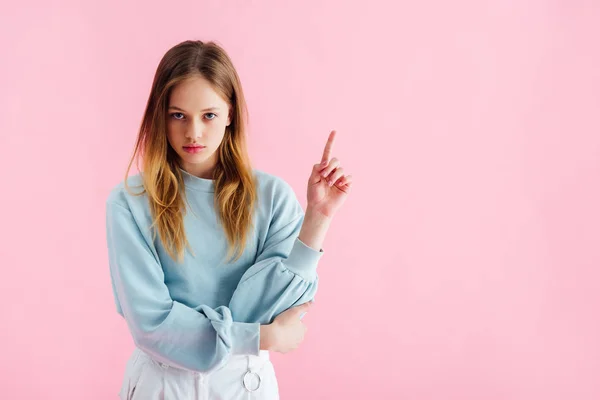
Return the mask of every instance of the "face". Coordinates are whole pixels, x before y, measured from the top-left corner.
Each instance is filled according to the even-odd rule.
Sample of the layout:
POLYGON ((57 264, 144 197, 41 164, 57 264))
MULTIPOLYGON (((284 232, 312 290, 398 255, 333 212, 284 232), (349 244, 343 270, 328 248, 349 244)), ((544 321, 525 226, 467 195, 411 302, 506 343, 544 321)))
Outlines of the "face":
POLYGON ((218 149, 224 136, 226 127, 230 125, 230 111, 228 103, 217 94, 207 80, 201 77, 196 77, 179 83, 171 92, 167 117, 167 130, 168 142, 180 158, 182 168, 191 174, 203 178, 212 179, 212 174, 218 158, 218 149))

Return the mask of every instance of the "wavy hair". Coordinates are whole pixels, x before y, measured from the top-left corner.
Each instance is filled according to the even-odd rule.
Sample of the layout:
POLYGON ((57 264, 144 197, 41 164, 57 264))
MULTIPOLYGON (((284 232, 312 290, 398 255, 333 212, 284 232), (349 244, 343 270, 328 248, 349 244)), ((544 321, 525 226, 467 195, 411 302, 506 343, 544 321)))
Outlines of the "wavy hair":
POLYGON ((252 217, 257 195, 257 190, 247 149, 246 136, 248 113, 240 80, 231 60, 223 48, 218 43, 186 40, 166 51, 157 68, 131 160, 125 174, 125 188, 131 195, 141 195, 147 192, 153 219, 153 238, 158 233, 163 244, 169 255, 179 263, 183 260, 186 247, 193 253, 185 234, 184 221, 186 199, 179 157, 167 140, 167 114, 170 95, 174 87, 184 80, 200 76, 210 82, 214 90, 229 103, 231 111, 231 123, 226 128, 222 142, 218 149, 217 163, 214 170, 215 206, 229 244, 228 259, 235 255, 235 261, 240 257, 253 224, 252 217), (143 192, 132 193, 126 183, 133 162, 142 158, 143 192))

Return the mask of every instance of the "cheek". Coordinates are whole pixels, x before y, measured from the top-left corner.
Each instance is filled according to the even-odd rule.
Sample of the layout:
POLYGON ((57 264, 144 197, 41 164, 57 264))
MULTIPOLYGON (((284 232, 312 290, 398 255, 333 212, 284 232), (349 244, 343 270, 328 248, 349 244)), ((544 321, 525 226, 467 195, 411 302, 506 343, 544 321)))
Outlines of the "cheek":
POLYGON ((170 147, 178 153, 183 143, 182 141, 177 135, 173 135, 170 131, 167 135, 167 141, 170 147))
POLYGON ((179 141, 182 135, 181 132, 181 127, 179 124, 171 123, 167 125, 167 136, 169 140, 169 141, 174 142, 179 141))
POLYGON ((210 126, 206 131, 207 136, 210 141, 218 144, 221 140, 224 134, 225 128, 225 124, 221 123, 215 123, 210 126))

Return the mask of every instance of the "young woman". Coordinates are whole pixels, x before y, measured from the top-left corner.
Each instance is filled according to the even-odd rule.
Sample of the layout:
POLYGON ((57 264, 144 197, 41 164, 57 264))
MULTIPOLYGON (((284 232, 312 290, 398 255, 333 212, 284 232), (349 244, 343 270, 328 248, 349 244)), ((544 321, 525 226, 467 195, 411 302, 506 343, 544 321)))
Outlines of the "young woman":
POLYGON ((306 213, 301 207, 291 187, 282 178, 251 168, 245 143, 247 111, 240 80, 226 52, 214 42, 185 41, 167 51, 157 69, 133 154, 123 182, 113 188, 106 202, 107 241, 113 292, 117 310, 126 321, 136 346, 127 364, 120 395, 122 399, 279 399, 278 386, 268 351, 288 352, 298 347, 307 331, 300 318, 309 309, 318 287, 317 264, 323 253, 322 244, 333 217, 351 191, 352 179, 331 154, 336 131, 330 133, 321 161, 313 166, 308 183, 306 213), (133 161, 138 157, 143 160, 139 174, 128 177, 133 161))

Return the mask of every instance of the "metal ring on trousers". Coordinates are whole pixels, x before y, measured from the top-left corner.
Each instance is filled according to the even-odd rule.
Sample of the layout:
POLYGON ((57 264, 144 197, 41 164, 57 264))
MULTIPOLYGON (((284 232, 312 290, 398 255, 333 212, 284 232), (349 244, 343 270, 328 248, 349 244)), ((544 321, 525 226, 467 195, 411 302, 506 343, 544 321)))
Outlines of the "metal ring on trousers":
POLYGON ((248 370, 244 376, 243 379, 243 384, 245 388, 248 392, 253 392, 259 389, 261 384, 262 379, 258 373, 248 370), (254 389, 249 388, 247 381, 246 383, 246 378, 252 375, 256 375, 258 378, 258 386, 254 389))

